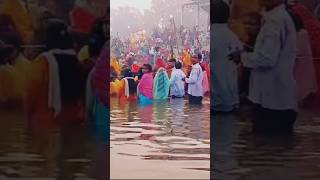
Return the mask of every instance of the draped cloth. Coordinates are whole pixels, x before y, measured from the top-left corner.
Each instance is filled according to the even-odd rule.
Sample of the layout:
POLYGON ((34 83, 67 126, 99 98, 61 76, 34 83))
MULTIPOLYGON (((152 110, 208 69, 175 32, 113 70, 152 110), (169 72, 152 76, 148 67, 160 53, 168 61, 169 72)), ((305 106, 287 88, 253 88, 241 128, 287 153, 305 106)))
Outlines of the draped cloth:
POLYGON ((153 90, 154 99, 157 100, 166 100, 168 97, 169 96, 170 82, 168 75, 165 69, 164 68, 160 68, 157 72, 154 79, 153 90))
POLYGON ((73 29, 74 30, 83 33, 89 33, 94 25, 96 18, 94 15, 84 9, 80 7, 75 7, 70 13, 71 24, 73 29))
POLYGON ((0 10, 1 13, 7 15, 11 17, 15 23, 15 24, 19 30, 19 31, 24 39, 23 38, 24 42, 29 42, 33 36, 33 24, 32 19, 29 14, 28 11, 21 0, 5 0, 2 7, 0 10))
POLYGON ((154 83, 153 74, 151 73, 144 73, 142 77, 139 84, 138 85, 138 90, 139 94, 140 94, 150 99, 153 99, 153 81, 154 83))
POLYGON ((101 54, 97 62, 96 61, 95 69, 92 76, 92 84, 94 93, 96 94, 102 103, 103 104, 108 107, 109 107, 109 99, 110 99, 108 95, 109 89, 109 85, 107 77, 109 76, 109 71, 108 73, 109 68, 108 67, 109 47, 109 43, 107 42, 102 50, 101 54))
MULTIPOLYGON (((301 4, 298 3, 291 6, 290 7, 291 10, 295 13, 302 19, 304 26, 308 33, 311 46, 313 59, 316 73, 317 84, 320 84, 320 23, 316 18, 311 11, 301 4)), ((316 94, 315 98, 313 98, 313 105, 316 107, 320 107, 320 94, 319 89, 316 94)), ((304 81, 310 81, 308 80, 310 79, 306 80, 304 81)))

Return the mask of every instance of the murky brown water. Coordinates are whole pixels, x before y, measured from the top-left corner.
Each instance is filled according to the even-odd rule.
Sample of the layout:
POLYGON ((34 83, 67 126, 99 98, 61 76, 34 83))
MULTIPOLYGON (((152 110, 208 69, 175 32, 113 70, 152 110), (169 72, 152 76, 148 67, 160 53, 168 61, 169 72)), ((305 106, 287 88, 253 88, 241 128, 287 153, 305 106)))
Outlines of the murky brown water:
POLYGON ((314 113, 310 111, 303 110, 299 115, 296 125, 294 134, 285 136, 275 135, 254 135, 251 131, 251 126, 248 117, 250 117, 245 109, 244 113, 231 115, 214 115, 214 125, 212 134, 215 140, 213 148, 214 152, 213 164, 214 168, 213 177, 218 180, 226 179, 231 180, 252 180, 256 179, 265 180, 273 179, 282 180, 311 180, 320 179, 320 117, 320 113, 314 113))
POLYGON ((20 112, 14 111, 6 111, 0 110, 1 119, 0 136, 0 179, 6 179, 10 177, 19 178, 42 179, 56 179, 60 180, 71 179, 100 179, 100 177, 105 177, 106 170, 99 167, 106 167, 107 147, 105 143, 99 141, 93 130, 84 125, 66 128, 53 128, 41 125, 37 127, 29 127, 26 118, 20 112))
POLYGON ((118 99, 111 99, 111 122, 110 127, 111 131, 110 138, 110 161, 111 169, 110 171, 112 179, 155 179, 177 178, 182 179, 209 179, 210 161, 210 114, 209 101, 205 99, 203 107, 191 107, 184 99, 175 99, 169 102, 159 103, 154 103, 154 105, 146 107, 141 107, 135 102, 119 102, 118 99))

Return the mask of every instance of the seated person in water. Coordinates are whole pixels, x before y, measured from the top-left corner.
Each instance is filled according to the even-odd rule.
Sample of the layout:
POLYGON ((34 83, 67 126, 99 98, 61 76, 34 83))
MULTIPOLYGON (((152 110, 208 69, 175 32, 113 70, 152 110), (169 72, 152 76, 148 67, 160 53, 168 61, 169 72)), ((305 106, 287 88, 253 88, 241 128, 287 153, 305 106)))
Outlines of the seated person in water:
POLYGON ((119 90, 119 96, 120 100, 126 99, 127 100, 135 100, 137 97, 136 92, 137 94, 137 84, 133 76, 133 74, 131 70, 129 69, 125 69, 123 73, 123 79, 121 81, 121 88, 119 90))
POLYGON ((153 84, 154 80, 153 77, 152 66, 149 64, 145 64, 142 66, 142 70, 143 74, 141 79, 138 85, 138 95, 139 101, 143 101, 144 98, 147 101, 151 101, 153 98, 153 84))
POLYGON ((185 95, 185 84, 183 80, 186 76, 184 72, 181 70, 182 64, 182 63, 178 61, 178 62, 175 63, 175 67, 172 72, 170 80, 170 96, 173 98, 183 98, 185 95))

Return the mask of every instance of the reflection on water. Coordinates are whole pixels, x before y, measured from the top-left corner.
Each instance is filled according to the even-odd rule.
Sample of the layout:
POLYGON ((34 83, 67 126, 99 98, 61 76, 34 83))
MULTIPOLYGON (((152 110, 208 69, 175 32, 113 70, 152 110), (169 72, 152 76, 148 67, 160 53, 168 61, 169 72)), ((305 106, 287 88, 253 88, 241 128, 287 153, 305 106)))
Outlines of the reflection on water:
POLYGON ((19 178, 42 179, 101 179, 106 177, 106 170, 102 171, 99 167, 106 167, 106 145, 102 142, 98 142, 92 131, 84 125, 74 127, 62 128, 53 128, 42 124, 36 127, 30 125, 21 113, 14 111, 0 111, 1 122, 0 139, 0 179, 5 179, 11 177, 19 178))
POLYGON ((223 179, 248 180, 261 179, 298 180, 305 179, 307 180, 320 179, 320 126, 320 114, 304 111, 299 114, 294 134, 285 136, 267 135, 254 135, 251 133, 250 116, 247 112, 231 115, 213 115, 214 125, 212 134, 215 139, 213 149, 214 154, 213 169, 214 167, 213 178, 219 180, 223 179))
POLYGON ((159 178, 163 179, 167 178, 194 179, 209 179, 210 157, 210 114, 209 101, 205 100, 203 107, 195 106, 191 106, 183 99, 174 99, 169 102, 157 102, 150 106, 141 107, 135 102, 119 102, 118 99, 111 99, 111 105, 110 144, 111 148, 110 152, 111 164, 111 178, 117 179, 122 178, 150 179, 159 178))

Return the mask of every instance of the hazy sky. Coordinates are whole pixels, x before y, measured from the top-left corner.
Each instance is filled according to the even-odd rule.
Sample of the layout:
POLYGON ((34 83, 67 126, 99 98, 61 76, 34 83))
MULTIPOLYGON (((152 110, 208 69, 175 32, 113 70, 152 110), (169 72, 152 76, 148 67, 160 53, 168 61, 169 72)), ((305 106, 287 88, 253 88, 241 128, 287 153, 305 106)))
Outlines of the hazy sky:
POLYGON ((151 0, 112 0, 110 1, 111 9, 112 9, 120 7, 127 6, 138 8, 142 13, 144 9, 150 9, 151 7, 151 0))

